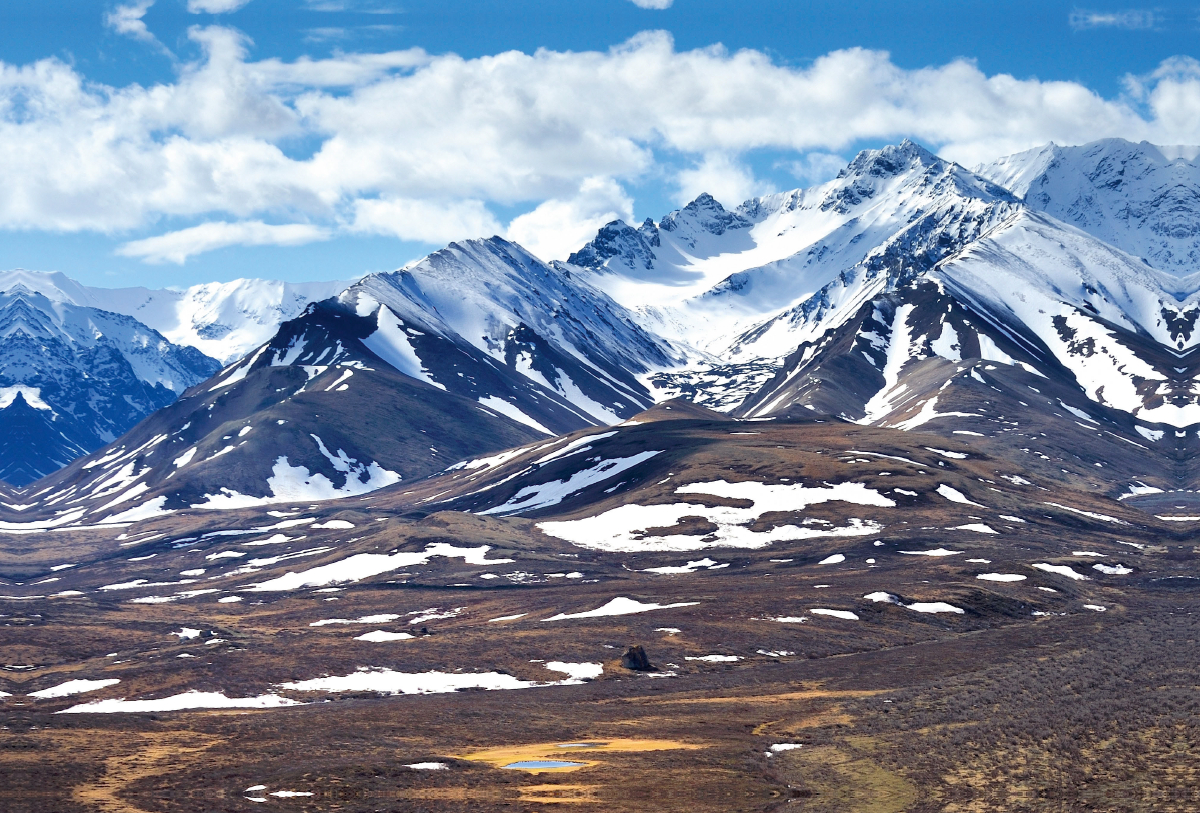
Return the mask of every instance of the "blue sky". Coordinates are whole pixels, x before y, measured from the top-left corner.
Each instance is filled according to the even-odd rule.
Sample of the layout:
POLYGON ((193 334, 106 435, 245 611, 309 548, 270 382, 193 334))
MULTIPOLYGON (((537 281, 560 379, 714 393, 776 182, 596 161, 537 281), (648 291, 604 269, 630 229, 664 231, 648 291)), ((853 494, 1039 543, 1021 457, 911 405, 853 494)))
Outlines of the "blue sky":
POLYGON ((394 2, 390 0, 138 0, 101 3, 1 0, 0 7, 0 170, 9 181, 0 191, 0 266, 62 271, 92 285, 178 285, 248 276, 306 279, 346 278, 393 267, 453 240, 501 232, 550 258, 563 255, 607 217, 656 218, 705 189, 730 206, 752 195, 826 180, 859 149, 910 137, 968 165, 1049 141, 1076 143, 1107 136, 1200 142, 1200 64, 1191 59, 1200 31, 1200 6, 985 2, 835 2, 674 0, 667 8, 641 8, 631 0, 394 2))

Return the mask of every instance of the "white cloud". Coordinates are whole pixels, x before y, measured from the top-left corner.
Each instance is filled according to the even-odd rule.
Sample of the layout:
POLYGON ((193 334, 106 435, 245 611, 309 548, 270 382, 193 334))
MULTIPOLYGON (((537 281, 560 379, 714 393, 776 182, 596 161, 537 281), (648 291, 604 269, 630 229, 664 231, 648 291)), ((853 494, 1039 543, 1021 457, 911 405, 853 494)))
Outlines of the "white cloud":
POLYGON ((708 153, 696 167, 678 173, 678 191, 675 201, 685 205, 706 191, 729 209, 752 197, 773 191, 755 179, 750 169, 724 153, 708 153))
POLYGON ((327 239, 331 236, 328 229, 306 224, 270 225, 261 221, 229 222, 220 221, 206 223, 192 227, 126 243, 117 249, 118 255, 142 259, 151 263, 171 262, 181 264, 190 257, 212 250, 233 246, 296 246, 327 239))
POLYGON ((674 0, 630 0, 639 8, 651 10, 663 10, 669 8, 673 5, 674 0))
POLYGON ((358 199, 353 206, 354 216, 349 228, 353 232, 383 234, 406 240, 445 244, 457 240, 486 237, 501 233, 504 229, 480 200, 442 202, 386 196, 378 199, 358 199))
POLYGON ((197 14, 201 13, 216 14, 233 13, 246 5, 252 0, 188 0, 187 9, 190 13, 197 14))
POLYGON ((818 151, 809 153, 794 161, 786 162, 785 167, 798 181, 805 185, 816 185, 835 178, 839 171, 846 166, 848 162, 846 158, 835 154, 818 151))
POLYGON ((616 219, 633 220, 633 202, 618 183, 608 178, 588 178, 583 181, 577 194, 568 198, 554 198, 541 203, 532 211, 517 217, 510 224, 505 237, 520 244, 543 260, 563 259, 593 238, 600 227, 616 219))
POLYGON ((1152 10, 1140 9, 1133 9, 1113 12, 1080 10, 1076 9, 1069 15, 1069 24, 1073 30, 1083 30, 1099 28, 1116 28, 1128 30, 1140 30, 1151 29, 1162 22, 1161 17, 1152 10))
MULTIPOLYGON (((0 67, 0 228, 114 232, 143 227, 161 217, 312 223, 326 229, 388 234, 428 242, 506 232, 489 207, 520 207, 507 233, 522 236, 548 256, 562 255, 568 237, 614 213, 625 217, 630 207, 622 186, 664 179, 687 197, 702 189, 731 204, 762 189, 744 163, 748 152, 765 149, 796 156, 798 177, 814 181, 855 143, 914 138, 946 157, 970 165, 1051 141, 1069 145, 1112 136, 1170 144, 1193 142, 1200 131, 1200 63, 1185 57, 1165 61, 1150 75, 1128 78, 1123 96, 1107 100, 1081 84, 989 75, 967 60, 913 70, 898 67, 885 52, 853 49, 832 52, 801 68, 778 63, 765 53, 708 48, 679 52, 665 33, 647 33, 604 52, 512 52, 472 59, 413 50, 336 55, 327 59, 251 60, 247 38, 228 27, 195 27, 189 33, 203 57, 179 66, 176 81, 152 86, 104 87, 58 59, 0 67), (666 162, 690 167, 674 177, 665 172, 666 162), (316 144, 311 154, 296 154, 295 144, 316 144)), ((148 1, 109 24, 136 37, 148 1)), ((138 241, 143 256, 167 259, 196 253, 138 241)))
POLYGON ((105 15, 105 24, 117 33, 148 42, 158 43, 157 39, 148 29, 143 19, 149 8, 154 5, 155 0, 135 0, 135 2, 123 5, 119 5, 105 15))

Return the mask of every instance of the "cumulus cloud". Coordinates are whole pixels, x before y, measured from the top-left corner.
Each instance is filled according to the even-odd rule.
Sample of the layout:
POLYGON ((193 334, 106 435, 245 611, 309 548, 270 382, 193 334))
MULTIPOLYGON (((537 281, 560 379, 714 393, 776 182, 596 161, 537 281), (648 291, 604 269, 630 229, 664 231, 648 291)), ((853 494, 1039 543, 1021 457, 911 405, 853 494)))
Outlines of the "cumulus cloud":
POLYGON ((216 14, 222 14, 235 12, 248 4, 251 0, 188 0, 187 9, 190 13, 197 14, 201 13, 216 14))
POLYGON ((1107 11, 1092 11, 1076 9, 1072 11, 1069 17, 1069 23, 1072 29, 1079 30, 1102 28, 1113 28, 1129 30, 1139 30, 1152 29, 1162 22, 1161 17, 1152 10, 1134 9, 1113 12, 1107 11))
POLYGON ((135 2, 117 6, 105 15, 105 24, 117 33, 147 42, 158 43, 157 39, 149 30, 143 19, 149 8, 154 5, 155 0, 135 0, 135 2))
POLYGON ((233 246, 296 246, 327 239, 331 236, 328 229, 306 224, 271 225, 261 221, 229 222, 211 222, 165 234, 126 243, 117 249, 118 255, 142 259, 151 263, 169 262, 183 264, 189 257, 217 249, 233 246))
POLYGON ((612 178, 586 178, 576 194, 565 198, 554 198, 543 202, 532 211, 517 217, 511 222, 506 234, 507 238, 522 245, 543 260, 564 259, 592 238, 600 227, 616 219, 633 220, 633 201, 612 178))
POLYGON ((685 204, 693 200, 699 195, 706 192, 728 207, 733 207, 752 197, 774 191, 755 179, 750 169, 724 153, 710 153, 705 155, 700 163, 693 168, 681 171, 678 176, 679 189, 676 198, 676 203, 685 204))
POLYGON ((663 10, 669 8, 673 5, 674 0, 630 0, 639 8, 651 10, 663 10))
POLYGON ((498 234, 504 229, 481 201, 475 200, 444 202, 385 196, 377 199, 361 199, 354 202, 353 219, 349 226, 351 232, 383 234, 403 239, 430 243, 448 243, 452 241, 498 234))
POLYGON ((848 162, 843 156, 820 151, 814 151, 803 156, 797 160, 785 162, 784 166, 790 174, 803 184, 807 185, 818 184, 833 179, 848 162))
MULTIPOLYGON (((179 65, 175 81, 151 86, 104 87, 58 59, 0 67, 0 228, 119 233, 169 216, 232 221, 312 223, 334 231, 387 234, 434 243, 507 231, 494 214, 501 207, 526 212, 508 224, 507 233, 535 243, 546 256, 562 256, 568 237, 614 214, 626 218, 631 208, 622 187, 660 181, 684 197, 704 190, 731 204, 764 188, 745 160, 755 150, 794 155, 799 179, 816 181, 855 143, 913 138, 946 157, 969 165, 1045 143, 1075 144, 1112 136, 1172 145, 1194 141, 1200 129, 1200 61, 1176 57, 1146 76, 1129 77, 1121 97, 1107 100, 1081 84, 988 75, 967 59, 915 70, 900 68, 883 52, 855 48, 832 52, 803 67, 780 64, 762 52, 713 47, 679 52, 667 33, 646 33, 604 52, 511 52, 471 59, 416 50, 335 55, 329 59, 252 60, 247 38, 232 29, 215 26, 190 29, 202 57, 179 65)), ((148 1, 112 25, 135 37, 148 1)), ((135 257, 175 258, 181 251, 129 249, 135 257)))

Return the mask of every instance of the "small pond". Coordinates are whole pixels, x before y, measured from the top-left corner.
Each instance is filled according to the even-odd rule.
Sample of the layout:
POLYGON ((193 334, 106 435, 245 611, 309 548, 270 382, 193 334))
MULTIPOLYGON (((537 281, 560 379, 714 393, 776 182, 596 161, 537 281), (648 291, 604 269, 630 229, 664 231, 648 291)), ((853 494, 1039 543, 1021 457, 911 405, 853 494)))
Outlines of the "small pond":
POLYGON ((585 767, 587 763, 574 762, 559 760, 526 760, 511 763, 501 766, 505 769, 532 770, 546 770, 585 767))

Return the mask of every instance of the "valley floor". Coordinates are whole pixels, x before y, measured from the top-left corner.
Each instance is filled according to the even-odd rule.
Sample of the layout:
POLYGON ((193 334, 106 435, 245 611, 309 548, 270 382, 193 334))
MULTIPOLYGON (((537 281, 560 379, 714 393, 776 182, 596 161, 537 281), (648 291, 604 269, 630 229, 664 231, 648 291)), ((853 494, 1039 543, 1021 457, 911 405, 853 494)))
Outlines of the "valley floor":
MULTIPOLYGON (((719 609, 683 621, 668 611, 605 619, 606 623, 500 634, 428 623, 428 636, 383 646, 425 647, 418 659, 381 654, 375 662, 448 659, 528 674, 533 659, 616 645, 602 678, 579 685, 389 697, 366 691, 290 708, 125 714, 55 714, 80 698, 5 704, 0 735, 0 806, 9 811, 125 811, 340 810, 697 810, 919 811, 1195 810, 1197 727, 1195 598, 1170 590, 1126 596, 1106 612, 1045 617, 965 630, 942 624, 885 627, 870 617, 871 634, 853 637, 831 620, 816 652, 811 628, 765 634, 748 620, 783 580, 758 578, 731 591, 712 576, 689 592, 723 594, 719 609), (690 652, 744 651, 751 640, 794 649, 730 662, 685 660, 690 652), (623 670, 617 659, 625 642, 641 642, 666 677, 623 670), (499 766, 527 758, 584 759, 585 768, 537 774, 499 766), (688 631, 656 631, 668 616, 688 631), (560 747, 561 744, 613 744, 613 750, 560 747), (440 762, 441 771, 409 767, 440 762)), ((69 612, 15 614, 8 606, 0 651, 68 655, 105 643, 122 649, 121 658, 159 662, 159 677, 188 650, 193 683, 222 677, 229 696, 254 694, 257 670, 221 663, 262 657, 286 671, 339 643, 331 635, 296 628, 294 615, 317 610, 312 599, 296 598, 243 612, 198 613, 180 608, 139 618, 120 611, 78 617, 69 612), (149 644, 151 629, 171 625, 212 628, 237 645, 149 644)), ((338 603, 339 614, 367 614, 397 604, 393 591, 365 590, 338 603)), ((528 605, 524 590, 488 601, 487 615, 528 605)), ((445 589, 415 591, 403 604, 446 604, 445 589)), ((453 600, 476 605, 469 593, 453 600)))

